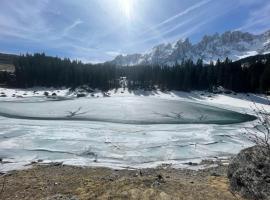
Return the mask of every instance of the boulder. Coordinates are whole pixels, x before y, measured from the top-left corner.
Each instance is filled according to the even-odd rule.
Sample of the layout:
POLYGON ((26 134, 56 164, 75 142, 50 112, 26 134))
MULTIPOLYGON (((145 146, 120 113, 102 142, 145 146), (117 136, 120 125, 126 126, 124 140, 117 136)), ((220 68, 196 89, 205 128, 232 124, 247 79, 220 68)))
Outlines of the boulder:
POLYGON ((247 199, 258 200, 270 200, 270 150, 268 150, 259 146, 255 146, 250 148, 243 150, 232 160, 228 168, 228 176, 230 184, 230 189, 235 192, 237 192, 247 199))
POLYGON ((77 96, 77 98, 86 97, 87 95, 83 93, 78 93, 77 96))

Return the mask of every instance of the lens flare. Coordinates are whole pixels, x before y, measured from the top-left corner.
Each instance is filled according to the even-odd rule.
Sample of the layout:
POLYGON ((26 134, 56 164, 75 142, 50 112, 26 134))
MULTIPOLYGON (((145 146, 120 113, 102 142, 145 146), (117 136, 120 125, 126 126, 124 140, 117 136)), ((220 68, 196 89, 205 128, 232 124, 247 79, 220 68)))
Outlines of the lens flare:
POLYGON ((126 17, 126 19, 130 20, 132 19, 133 11, 133 4, 132 0, 119 0, 119 3, 124 16, 126 17))

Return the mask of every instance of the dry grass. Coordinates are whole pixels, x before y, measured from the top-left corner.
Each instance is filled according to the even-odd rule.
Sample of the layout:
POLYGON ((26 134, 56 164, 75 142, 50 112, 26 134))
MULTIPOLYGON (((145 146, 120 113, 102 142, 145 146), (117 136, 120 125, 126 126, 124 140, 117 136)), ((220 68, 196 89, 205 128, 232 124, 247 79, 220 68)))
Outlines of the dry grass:
MULTIPOLYGON (((163 169, 152 169, 144 170, 140 173, 136 171, 121 170, 119 171, 102 168, 80 168, 65 166, 37 166, 29 170, 14 172, 5 177, 5 187, 2 195, 2 199, 9 200, 13 200, 17 199, 22 200, 35 200, 53 196, 59 194, 66 196, 74 196, 81 200, 96 199, 139 199, 151 199, 156 200, 160 199, 201 200, 229 200, 238 199, 229 192, 228 185, 228 181, 225 175, 226 169, 222 171, 220 176, 211 176, 212 171, 210 170, 196 172, 187 170, 163 169)), ((3 175, 0 179, 0 183, 4 181, 3 175)))

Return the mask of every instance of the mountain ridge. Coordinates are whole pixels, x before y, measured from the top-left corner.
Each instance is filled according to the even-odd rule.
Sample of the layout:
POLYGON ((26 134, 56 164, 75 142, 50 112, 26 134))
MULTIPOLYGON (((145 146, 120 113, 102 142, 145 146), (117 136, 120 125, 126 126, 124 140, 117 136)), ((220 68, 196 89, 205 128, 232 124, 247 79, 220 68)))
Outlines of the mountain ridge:
POLYGON ((257 35, 246 32, 236 31, 228 31, 221 34, 216 33, 212 35, 205 35, 198 43, 194 44, 191 43, 188 38, 184 40, 182 39, 178 40, 176 43, 160 44, 152 48, 149 52, 143 54, 135 53, 137 54, 121 55, 117 56, 112 60, 107 63, 123 66, 130 66, 143 64, 156 65, 173 65, 177 62, 182 62, 182 60, 191 59, 196 62, 199 59, 203 59, 204 63, 209 63, 211 61, 216 61, 217 59, 224 60, 228 57, 230 60, 236 61, 246 57, 261 54, 270 53, 270 30, 265 32, 257 35))

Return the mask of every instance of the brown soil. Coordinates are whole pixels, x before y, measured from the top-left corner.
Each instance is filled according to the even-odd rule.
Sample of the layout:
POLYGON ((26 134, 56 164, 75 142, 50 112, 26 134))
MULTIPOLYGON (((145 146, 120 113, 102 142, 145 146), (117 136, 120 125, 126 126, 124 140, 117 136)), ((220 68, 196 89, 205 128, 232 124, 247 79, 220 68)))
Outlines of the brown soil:
POLYGON ((108 200, 115 199, 134 199, 138 200, 145 199, 151 199, 155 200, 162 199, 167 200, 171 199, 190 200, 225 200, 242 199, 232 195, 228 188, 228 181, 226 177, 227 166, 225 166, 197 171, 166 168, 148 169, 140 170, 115 170, 104 168, 83 168, 67 166, 35 166, 31 169, 22 171, 14 171, 9 174, 0 176, 0 199, 7 200, 36 200, 40 199, 49 200, 74 200, 83 199, 81 200, 96 199, 108 200))

